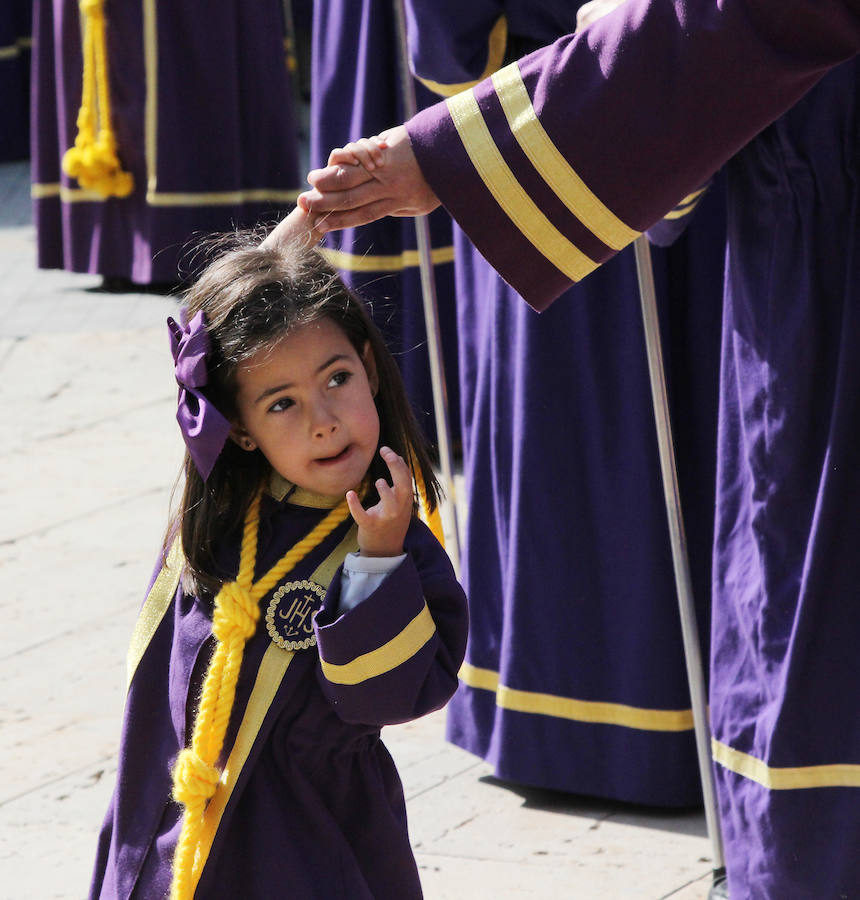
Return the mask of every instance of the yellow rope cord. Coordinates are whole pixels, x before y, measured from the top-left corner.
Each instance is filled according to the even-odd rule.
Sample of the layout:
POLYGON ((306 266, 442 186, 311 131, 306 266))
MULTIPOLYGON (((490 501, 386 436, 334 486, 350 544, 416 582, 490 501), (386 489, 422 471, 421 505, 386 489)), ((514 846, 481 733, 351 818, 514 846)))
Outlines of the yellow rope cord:
POLYGON ((199 873, 200 862, 197 855, 207 802, 214 794, 221 775, 217 767, 231 713, 246 641, 255 633, 260 611, 259 602, 281 579, 348 517, 349 511, 345 501, 338 505, 304 538, 297 543, 257 583, 253 582, 259 520, 260 498, 259 493, 246 514, 237 579, 223 585, 215 599, 213 626, 216 645, 204 682, 190 747, 181 750, 173 772, 173 797, 185 807, 181 831, 174 856, 171 900, 191 900, 199 873))
POLYGON ((413 473, 420 500, 421 516, 441 545, 445 546, 441 517, 438 504, 431 512, 424 481, 420 466, 413 453, 411 459, 413 473))
POLYGON ((63 169, 69 176, 77 179, 81 187, 91 189, 106 197, 111 196, 124 197, 130 194, 134 186, 133 176, 122 169, 116 151, 116 141, 111 122, 110 96, 107 70, 106 25, 104 10, 105 0, 80 0, 80 8, 84 18, 84 49, 82 99, 77 119, 78 133, 73 147, 66 151, 62 164, 63 169))

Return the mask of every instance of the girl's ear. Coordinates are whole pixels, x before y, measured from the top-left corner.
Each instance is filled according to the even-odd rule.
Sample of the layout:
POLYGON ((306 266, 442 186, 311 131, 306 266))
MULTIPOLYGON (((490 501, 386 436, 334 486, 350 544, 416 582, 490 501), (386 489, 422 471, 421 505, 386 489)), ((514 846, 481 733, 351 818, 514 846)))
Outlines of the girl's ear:
POLYGON ((365 341, 361 356, 367 374, 373 398, 375 398, 378 392, 379 386, 379 381, 375 357, 369 341, 365 341))
POLYGON ((234 423, 228 437, 242 449, 250 452, 257 449, 257 445, 246 430, 241 425, 234 423))

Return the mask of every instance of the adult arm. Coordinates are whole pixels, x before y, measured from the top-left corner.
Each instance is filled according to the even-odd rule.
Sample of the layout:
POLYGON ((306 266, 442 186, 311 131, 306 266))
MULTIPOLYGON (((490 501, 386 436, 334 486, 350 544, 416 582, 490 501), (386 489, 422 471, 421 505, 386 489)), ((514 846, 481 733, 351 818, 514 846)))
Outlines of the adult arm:
POLYGON ((572 282, 580 280, 703 184, 735 152, 794 103, 830 69, 860 50, 860 0, 795 0, 789 10, 780 0, 630 0, 583 31, 527 56, 471 89, 419 113, 406 125, 409 142, 398 128, 388 136, 392 147, 378 178, 357 183, 365 175, 320 170, 310 179, 315 188, 301 202, 315 214, 337 209, 326 227, 346 225, 351 215, 365 222, 368 215, 423 213, 438 197, 494 267, 534 308, 543 309, 572 282))

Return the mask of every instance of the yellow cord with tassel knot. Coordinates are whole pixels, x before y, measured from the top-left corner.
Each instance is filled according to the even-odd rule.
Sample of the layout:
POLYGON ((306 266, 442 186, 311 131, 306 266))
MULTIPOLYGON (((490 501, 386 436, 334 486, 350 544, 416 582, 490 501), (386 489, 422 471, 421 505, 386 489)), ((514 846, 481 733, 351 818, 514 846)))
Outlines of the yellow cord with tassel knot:
POLYGON ((65 153, 62 163, 63 172, 77 179, 81 187, 93 190, 105 197, 127 197, 134 188, 133 175, 123 170, 117 155, 117 142, 112 126, 107 68, 106 25, 103 0, 81 0, 80 7, 85 23, 82 101, 77 120, 78 131, 74 146, 65 153))
POLYGON ((170 897, 174 900, 191 900, 202 867, 198 852, 207 804, 215 793, 221 774, 217 767, 234 702, 235 690, 247 640, 254 635, 260 614, 259 601, 291 570, 350 515, 346 502, 341 502, 304 538, 295 545, 255 584, 253 578, 256 559, 260 501, 259 493, 249 509, 245 520, 238 573, 235 581, 224 584, 215 598, 213 633, 217 642, 204 680, 190 746, 180 752, 173 770, 173 796, 184 808, 182 826, 173 861, 173 876, 170 897))

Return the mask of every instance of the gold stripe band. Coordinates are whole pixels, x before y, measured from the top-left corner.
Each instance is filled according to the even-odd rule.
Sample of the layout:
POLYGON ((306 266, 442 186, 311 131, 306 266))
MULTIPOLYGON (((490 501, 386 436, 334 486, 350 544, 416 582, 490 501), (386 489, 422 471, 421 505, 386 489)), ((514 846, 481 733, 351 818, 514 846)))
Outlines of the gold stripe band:
POLYGON ((177 589, 184 563, 184 557, 181 547, 181 541, 178 536, 172 543, 165 563, 155 580, 142 607, 135 625, 127 654, 127 687, 130 686, 138 665, 143 655, 172 601, 177 589))
POLYGON ((470 160, 490 193, 527 240, 560 271, 572 281, 578 281, 597 268, 598 264, 591 260, 552 225, 518 182, 504 160, 489 131, 472 92, 467 91, 447 100, 447 107, 470 160))
POLYGON ((421 611, 398 635, 374 650, 359 656, 345 664, 335 664, 327 662, 320 656, 322 671, 327 680, 333 684, 354 685, 393 670, 414 656, 436 633, 435 625, 426 603, 421 611))
MULTIPOLYGON (((420 261, 418 250, 405 250, 398 254, 391 255, 355 254, 331 248, 321 248, 320 252, 333 267, 343 270, 361 272, 398 271, 419 266, 420 261)), ((431 253, 431 262, 436 265, 453 262, 455 254, 453 245, 433 249, 431 253)))
POLYGON ((234 205, 245 203, 294 203, 301 192, 301 189, 287 190, 263 188, 230 191, 196 192, 173 193, 147 190, 146 201, 150 206, 201 206, 234 205))
POLYGON ((443 97, 449 97, 471 88, 488 77, 500 68, 504 59, 507 43, 507 21, 505 16, 501 16, 494 25, 488 37, 487 63, 481 75, 476 79, 468 82, 447 84, 416 76, 417 80, 431 91, 443 97))
POLYGON ((716 739, 712 739, 712 755, 714 760, 727 769, 772 790, 792 790, 831 787, 860 787, 860 764, 836 764, 794 767, 771 767, 756 757, 734 749, 716 739))
POLYGON ((38 200, 59 197, 61 201, 66 203, 87 202, 104 202, 106 198, 93 190, 67 187, 58 183, 45 183, 39 184, 33 183, 30 189, 31 198, 38 200))
POLYGON ((614 725, 648 731, 682 732, 693 730, 693 718, 691 709, 667 710, 640 708, 616 703, 585 701, 558 695, 514 689, 499 683, 499 673, 464 663, 459 672, 460 679, 468 686, 495 692, 497 706, 514 711, 541 715, 581 722, 614 725))
POLYGON ((698 205, 704 194, 707 188, 707 186, 687 196, 668 213, 663 218, 667 220, 673 220, 678 219, 690 214, 698 205))
POLYGON ((609 210, 587 186, 565 159, 543 127, 533 106, 517 64, 512 63, 492 76, 493 84, 512 133, 532 164, 547 184, 576 218, 607 246, 618 251, 637 238, 640 233, 630 228, 609 210))
MULTIPOLYGON (((294 203, 301 191, 297 189, 289 191, 262 188, 236 191, 187 193, 167 193, 148 191, 145 201, 152 207, 239 205, 243 203, 270 203, 277 204, 294 203)), ((59 183, 40 183, 31 185, 30 193, 33 199, 41 199, 59 197, 61 201, 66 203, 85 202, 103 202, 108 199, 94 191, 68 187, 59 183)))

